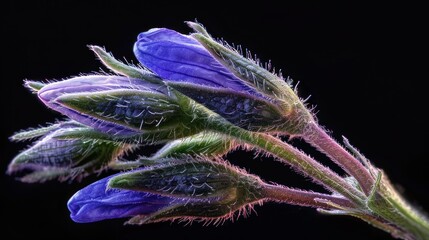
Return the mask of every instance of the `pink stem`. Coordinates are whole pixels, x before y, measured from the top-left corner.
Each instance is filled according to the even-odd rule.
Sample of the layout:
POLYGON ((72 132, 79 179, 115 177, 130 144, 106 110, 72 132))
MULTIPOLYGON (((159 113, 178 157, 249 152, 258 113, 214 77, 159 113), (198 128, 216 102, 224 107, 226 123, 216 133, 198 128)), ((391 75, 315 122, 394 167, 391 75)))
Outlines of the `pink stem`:
POLYGON ((278 185, 265 184, 263 190, 265 195, 268 199, 285 203, 302 206, 317 208, 331 209, 334 207, 326 202, 330 202, 336 205, 346 208, 351 208, 355 207, 354 204, 347 199, 326 194, 315 192, 311 192, 297 189, 293 189, 278 185))
POLYGON ((343 168, 348 174, 352 176, 356 179, 363 190, 367 196, 370 192, 375 180, 372 176, 368 170, 359 160, 354 157, 333 139, 318 125, 315 123, 309 125, 307 130, 303 137, 305 141, 309 143, 320 151, 325 154, 334 162, 339 166, 343 168))

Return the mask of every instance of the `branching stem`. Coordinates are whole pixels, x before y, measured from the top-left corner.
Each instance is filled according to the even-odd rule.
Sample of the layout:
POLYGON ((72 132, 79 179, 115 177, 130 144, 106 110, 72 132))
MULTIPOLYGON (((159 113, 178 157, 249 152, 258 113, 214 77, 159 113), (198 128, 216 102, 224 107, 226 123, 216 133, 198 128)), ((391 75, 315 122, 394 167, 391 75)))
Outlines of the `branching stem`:
POLYGON ((214 131, 226 134, 237 139, 237 140, 255 147, 264 151, 278 158, 278 160, 291 166, 300 172, 311 178, 316 182, 332 191, 338 192, 350 200, 357 205, 363 205, 366 197, 363 193, 337 174, 328 168, 324 166, 299 150, 288 144, 283 142, 279 139, 267 134, 248 131, 223 121, 219 121, 216 117, 212 121, 208 121, 209 123, 207 127, 214 131))
POLYGON ((374 184, 375 179, 372 176, 366 167, 357 159, 353 156, 340 145, 325 132, 320 126, 315 123, 310 123, 303 137, 305 141, 309 143, 323 153, 324 153, 334 162, 345 170, 345 171, 356 179, 366 195, 369 195, 370 191, 374 184))

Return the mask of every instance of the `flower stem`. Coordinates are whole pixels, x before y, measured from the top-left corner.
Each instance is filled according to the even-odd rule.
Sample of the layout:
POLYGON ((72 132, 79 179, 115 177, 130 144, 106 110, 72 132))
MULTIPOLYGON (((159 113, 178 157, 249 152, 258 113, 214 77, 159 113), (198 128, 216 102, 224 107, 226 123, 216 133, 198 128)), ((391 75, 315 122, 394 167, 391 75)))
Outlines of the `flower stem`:
POLYGON ((303 139, 310 144, 326 155, 334 162, 345 170, 349 174, 355 178, 366 195, 368 195, 370 192, 375 180, 368 170, 359 160, 354 157, 339 144, 326 133, 320 126, 315 123, 309 124, 305 134, 303 135, 303 139))
POLYGON ((410 239, 429 240, 429 221, 425 216, 420 213, 407 202, 402 197, 394 188, 385 175, 380 171, 377 177, 375 184, 367 201, 367 205, 371 211, 389 222, 394 224, 410 234, 406 236, 398 236, 404 239, 410 239))
POLYGON ((402 197, 392 187, 385 176, 381 177, 381 170, 376 177, 373 173, 376 169, 371 166, 372 172, 371 174, 365 165, 355 158, 330 137, 327 133, 315 124, 311 135, 307 135, 305 140, 310 142, 333 159, 357 180, 361 187, 347 181, 336 173, 316 161, 301 151, 273 136, 263 133, 247 131, 214 116, 206 122, 206 128, 212 131, 228 135, 243 144, 247 144, 274 156, 280 161, 289 165, 298 171, 309 177, 319 184, 334 192, 341 194, 345 199, 320 193, 314 193, 274 186, 266 187, 263 191, 267 198, 276 201, 324 209, 339 209, 339 212, 326 212, 344 214, 354 216, 366 221, 398 238, 409 240, 429 240, 429 221, 402 199, 402 197))
POLYGON ((311 192, 298 189, 293 189, 278 185, 265 184, 262 191, 266 198, 271 200, 289 204, 317 208, 332 209, 332 205, 325 203, 327 201, 339 206, 347 208, 353 207, 353 203, 346 199, 345 198, 337 197, 331 195, 315 192, 311 192), (321 200, 326 200, 324 201, 317 201, 318 199, 321 200))
POLYGON ((235 138, 243 143, 248 144, 264 151, 278 158, 278 160, 289 165, 290 165, 300 172, 311 178, 321 185, 333 191, 340 193, 357 205, 364 205, 365 195, 359 190, 353 186, 344 179, 334 172, 292 146, 283 142, 279 139, 267 134, 248 131, 224 121, 214 118, 207 122, 207 127, 214 131, 225 134, 235 138))

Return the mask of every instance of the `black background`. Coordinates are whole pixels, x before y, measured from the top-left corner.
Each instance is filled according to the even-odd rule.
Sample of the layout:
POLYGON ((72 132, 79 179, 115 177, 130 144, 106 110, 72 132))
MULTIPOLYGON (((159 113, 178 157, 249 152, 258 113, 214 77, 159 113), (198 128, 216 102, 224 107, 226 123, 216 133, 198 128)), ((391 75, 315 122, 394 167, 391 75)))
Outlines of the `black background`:
MULTIPOLYGON (((338 140, 343 134, 379 167, 383 168, 409 199, 415 204, 429 210, 429 197, 426 164, 428 154, 427 139, 428 127, 426 118, 428 66, 425 34, 427 27, 422 6, 384 5, 288 4, 282 7, 264 0, 257 5, 237 5, 214 1, 191 4, 186 2, 173 5, 159 1, 114 1, 110 2, 36 1, 25 3, 5 1, 1 11, 1 59, 0 107, 2 116, 0 146, 0 217, 7 223, 1 227, 2 234, 20 238, 131 239, 238 239, 261 237, 285 239, 391 239, 388 235, 350 217, 324 216, 306 208, 268 203, 256 208, 257 214, 215 227, 194 223, 190 226, 176 223, 164 223, 141 226, 122 226, 123 219, 87 224, 76 224, 69 219, 66 202, 73 193, 96 179, 92 177, 73 184, 52 182, 32 185, 21 183, 4 174, 8 163, 28 143, 12 143, 6 138, 20 129, 54 121, 59 115, 49 110, 22 86, 22 79, 42 80, 63 78, 98 70, 101 66, 85 45, 92 44, 104 46, 116 56, 136 62, 131 49, 138 33, 154 27, 169 27, 186 34, 190 31, 182 21, 196 19, 204 24, 213 36, 222 37, 230 43, 238 43, 258 54, 263 61, 271 59, 274 65, 300 83, 298 88, 303 99, 311 94, 310 103, 316 105, 320 123, 330 129, 338 140)), ((268 180, 295 187, 321 189, 270 158, 253 159, 253 152, 235 152, 227 156, 231 161, 268 180)), ((326 164, 327 160, 297 139, 291 142, 306 150, 326 164)))

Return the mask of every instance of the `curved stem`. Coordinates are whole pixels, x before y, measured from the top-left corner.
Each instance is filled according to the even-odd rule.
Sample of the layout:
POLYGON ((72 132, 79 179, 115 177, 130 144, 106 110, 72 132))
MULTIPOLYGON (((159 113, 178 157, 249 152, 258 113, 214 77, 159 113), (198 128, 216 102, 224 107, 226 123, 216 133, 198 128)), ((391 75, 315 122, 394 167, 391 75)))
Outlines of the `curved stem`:
POLYGON ((226 134, 237 139, 237 140, 262 150, 278 158, 278 160, 292 166, 293 167, 300 172, 311 178, 321 185, 325 187, 341 194, 352 201, 356 204, 361 206, 364 205, 365 195, 333 171, 317 162, 312 158, 290 145, 281 141, 281 140, 270 135, 262 133, 248 131, 224 121, 214 118, 207 121, 207 127, 213 131, 226 134))
POLYGON ((355 178, 366 195, 369 195, 370 191, 374 184, 375 179, 372 176, 368 170, 359 160, 354 157, 333 139, 319 126, 315 123, 313 123, 308 125, 306 132, 303 136, 304 140, 316 148, 321 152, 325 154, 334 162, 345 170, 349 174, 355 178))

